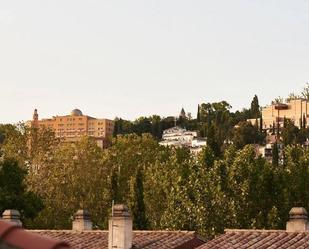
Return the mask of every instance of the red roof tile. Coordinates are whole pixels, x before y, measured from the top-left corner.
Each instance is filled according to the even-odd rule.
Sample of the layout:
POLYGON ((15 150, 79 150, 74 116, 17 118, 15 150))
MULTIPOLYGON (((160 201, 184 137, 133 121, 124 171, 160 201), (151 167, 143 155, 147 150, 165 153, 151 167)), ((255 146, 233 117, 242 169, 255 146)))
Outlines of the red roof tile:
MULTIPOLYGON (((198 238, 194 232, 186 231, 133 231, 133 244, 135 248, 154 249, 193 249, 202 244, 205 243, 203 240, 198 238)), ((35 233, 49 238, 55 239, 59 239, 65 241, 69 244, 71 248, 76 249, 108 249, 108 231, 97 230, 87 231, 80 232, 71 230, 31 230, 35 233)))
POLYGON ((309 248, 309 232, 287 232, 284 230, 226 230, 224 234, 219 236, 212 240, 198 247, 198 249, 246 249, 250 248, 259 249, 288 249, 305 248, 309 248))

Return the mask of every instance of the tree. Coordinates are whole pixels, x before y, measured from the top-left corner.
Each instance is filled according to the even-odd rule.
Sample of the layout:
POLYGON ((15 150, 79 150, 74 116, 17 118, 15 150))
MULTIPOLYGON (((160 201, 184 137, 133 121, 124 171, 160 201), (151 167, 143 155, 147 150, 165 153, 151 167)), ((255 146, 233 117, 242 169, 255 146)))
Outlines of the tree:
POLYGON ((274 143, 272 151, 272 164, 274 167, 278 167, 279 163, 279 155, 278 144, 276 143, 274 143))
POLYGON ((150 117, 151 127, 151 133, 155 138, 160 139, 161 139, 162 135, 162 130, 161 117, 157 115, 154 115, 150 117))
POLYGON ((166 161, 169 154, 169 149, 165 147, 159 145, 157 140, 156 140, 149 134, 144 134, 141 136, 134 134, 127 135, 118 135, 113 141, 113 145, 109 149, 105 151, 106 159, 106 164, 109 169, 117 172, 118 186, 119 202, 127 202, 130 198, 130 187, 127 180, 135 176, 137 167, 145 168, 150 167, 151 164, 157 160, 162 161, 166 161))
POLYGON ((250 110, 251 114, 251 118, 258 118, 260 115, 260 108, 258 99, 257 95, 254 95, 254 97, 251 103, 251 107, 250 110))
POLYGON ((262 114, 259 119, 259 130, 261 134, 263 131, 263 119, 262 114))
POLYGON ((16 209, 20 211, 23 218, 32 218, 36 217, 38 213, 43 207, 43 203, 41 199, 37 195, 30 191, 27 191, 27 187, 25 184, 25 179, 27 172, 19 166, 17 161, 13 159, 5 159, 2 161, 0 161, 0 211, 1 215, 5 209, 16 209))
POLYGON ((212 150, 209 146, 205 146, 199 154, 198 156, 198 160, 199 164, 203 166, 204 167, 209 168, 213 167, 215 161, 215 157, 213 152, 212 150))
POLYGON ((115 170, 112 170, 111 181, 111 197, 112 201, 116 203, 120 203, 119 190, 118 191, 119 185, 118 178, 118 174, 117 170, 113 169, 115 170))
POLYGON ((298 142, 299 128, 295 126, 293 122, 291 120, 287 119, 286 118, 285 126, 282 130, 281 135, 282 141, 285 146, 287 145, 299 143, 298 142))
POLYGON ((5 139, 5 135, 3 131, 0 130, 0 145, 2 145, 5 139))
POLYGON ((276 133, 276 127, 275 122, 273 122, 272 127, 272 135, 275 135, 276 133))
POLYGON ((306 115, 304 113, 303 115, 303 119, 302 123, 303 127, 301 128, 306 129, 307 125, 306 115))
POLYGON ((143 176, 142 172, 140 168, 138 168, 135 177, 132 188, 131 189, 132 198, 131 203, 131 209, 133 217, 133 228, 137 230, 144 230, 148 228, 148 222, 146 216, 146 210, 144 200, 143 176))
POLYGON ((288 97, 287 99, 286 97, 286 102, 290 102, 291 100, 295 100, 300 98, 300 96, 299 96, 294 93, 290 93, 288 97))
POLYGON ((197 122, 198 122, 202 121, 200 119, 200 105, 198 105, 197 116, 197 122))
POLYGON ((36 219, 32 222, 32 226, 38 228, 63 229, 67 229, 71 227, 70 217, 79 209, 87 209, 91 211, 92 219, 95 225, 102 228, 106 226, 110 207, 112 202, 111 189, 111 171, 102 150, 93 139, 85 137, 73 144, 67 143, 62 145, 57 148, 50 161, 45 163, 41 167, 39 171, 32 171, 29 175, 28 181, 31 189, 42 197, 44 201, 45 207, 36 219))
POLYGON ((281 97, 279 96, 275 98, 272 102, 272 104, 280 104, 284 102, 284 99, 281 97))
POLYGON ((207 144, 211 149, 216 157, 219 157, 221 153, 221 149, 219 143, 218 145, 218 140, 216 138, 216 134, 215 125, 213 124, 209 126, 207 130, 207 136, 206 134, 207 140, 207 144))
POLYGON ((141 117, 137 119, 132 123, 134 124, 134 128, 133 130, 136 134, 140 135, 144 133, 150 133, 151 131, 151 122, 149 118, 145 117, 141 117))
POLYGON ((307 82, 301 93, 301 95, 304 99, 309 100, 309 82, 307 82))
POLYGON ((51 159, 56 148, 60 144, 60 140, 56 138, 54 133, 51 129, 43 127, 39 129, 37 128, 32 128, 23 123, 16 125, 4 125, 0 126, 0 131, 1 129, 4 135, 4 140, 0 147, 2 151, 5 158, 14 158, 18 161, 20 166, 31 170, 35 169, 37 170, 47 161, 51 159))
POLYGON ((264 139, 264 135, 260 133, 258 128, 257 126, 253 126, 250 122, 244 121, 245 122, 240 122, 237 127, 234 128, 233 135, 233 142, 237 148, 242 148, 246 145, 249 144, 262 143, 264 139))

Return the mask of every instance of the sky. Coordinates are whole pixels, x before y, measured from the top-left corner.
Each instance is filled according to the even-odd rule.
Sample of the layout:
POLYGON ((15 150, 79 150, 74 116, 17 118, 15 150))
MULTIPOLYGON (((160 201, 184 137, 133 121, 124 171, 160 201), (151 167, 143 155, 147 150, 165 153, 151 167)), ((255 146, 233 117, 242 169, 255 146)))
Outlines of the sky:
POLYGON ((34 108, 38 110, 41 119, 57 115, 65 115, 75 108, 81 109, 84 114, 100 118, 111 118, 120 117, 132 120, 140 116, 149 116, 155 114, 163 116, 178 115, 182 107, 194 117, 199 103, 227 100, 236 111, 249 106, 254 94, 258 94, 260 105, 265 106, 278 96, 286 97, 291 92, 299 93, 309 79, 309 0, 304 0, 123 0, 0 0, 0 123, 12 123, 31 119, 34 108))

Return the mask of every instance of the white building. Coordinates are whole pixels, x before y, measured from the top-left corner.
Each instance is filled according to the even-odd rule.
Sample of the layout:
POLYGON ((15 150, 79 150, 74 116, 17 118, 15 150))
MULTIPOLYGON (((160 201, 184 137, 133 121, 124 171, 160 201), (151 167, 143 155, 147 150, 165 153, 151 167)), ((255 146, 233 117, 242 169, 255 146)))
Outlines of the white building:
POLYGON ((164 130, 162 137, 163 140, 159 143, 162 145, 167 146, 182 147, 186 147, 190 148, 191 152, 197 153, 202 150, 202 146, 206 146, 206 139, 197 137, 197 132, 195 131, 188 131, 185 129, 176 126, 176 127, 171 128, 166 130, 164 130))

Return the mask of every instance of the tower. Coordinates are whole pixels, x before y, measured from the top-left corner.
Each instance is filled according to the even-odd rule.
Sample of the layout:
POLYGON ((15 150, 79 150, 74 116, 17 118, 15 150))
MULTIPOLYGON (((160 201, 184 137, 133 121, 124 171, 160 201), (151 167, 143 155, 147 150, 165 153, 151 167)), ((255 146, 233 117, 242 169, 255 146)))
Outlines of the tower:
POLYGON ((184 109, 185 108, 182 108, 180 113, 179 117, 185 119, 186 117, 186 113, 184 109))
POLYGON ((32 127, 38 127, 39 116, 37 110, 38 109, 35 109, 33 114, 32 127))

